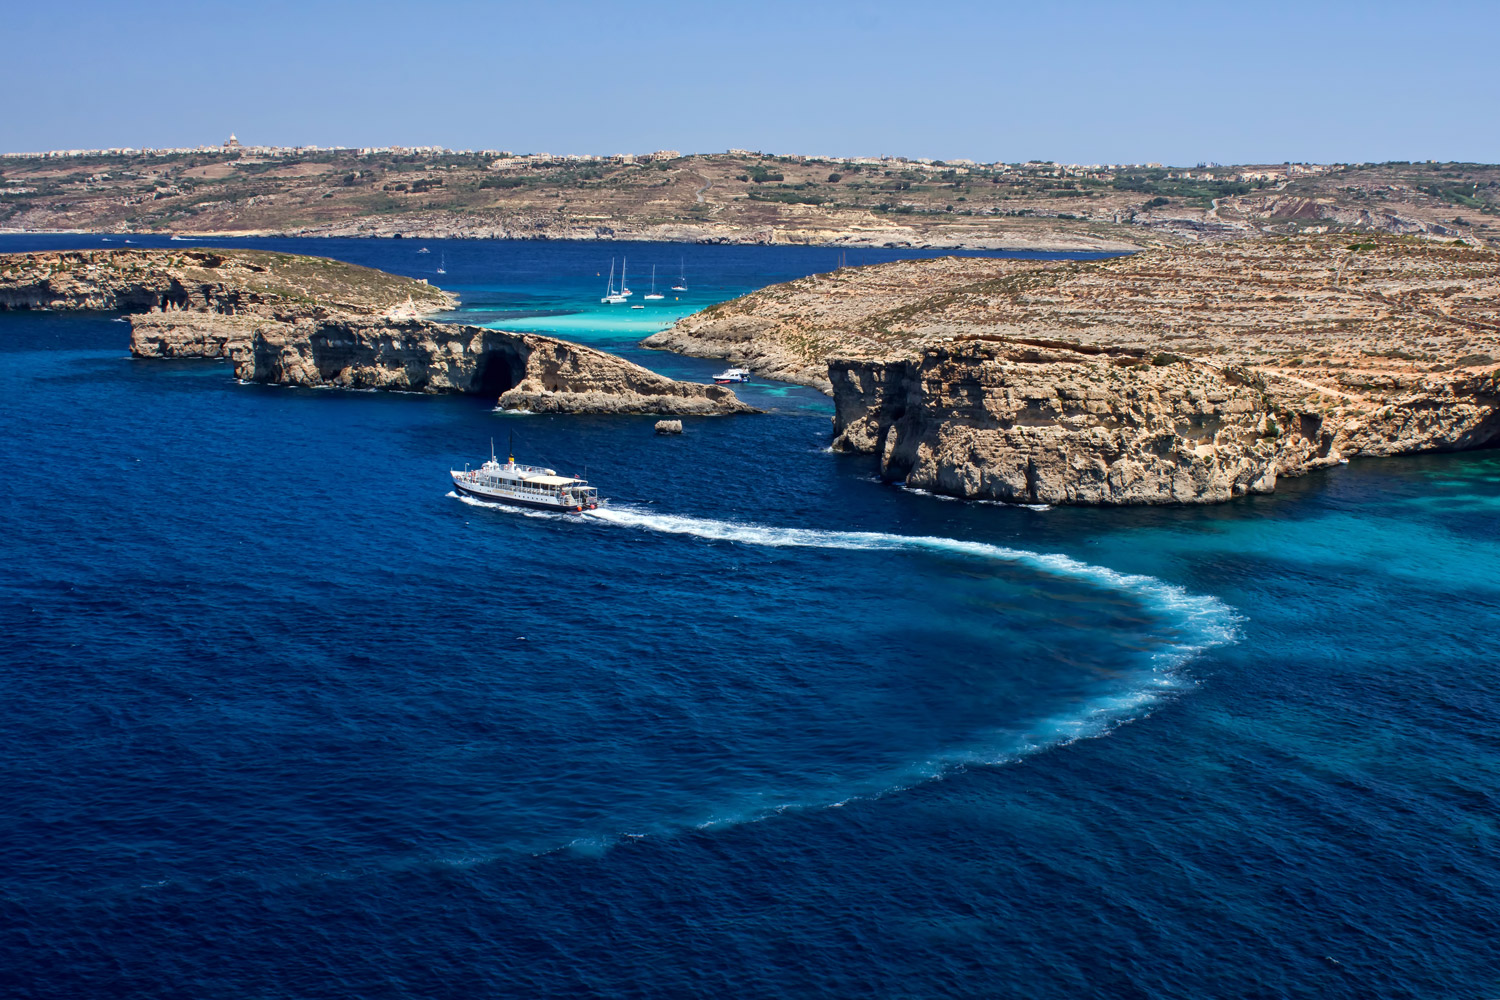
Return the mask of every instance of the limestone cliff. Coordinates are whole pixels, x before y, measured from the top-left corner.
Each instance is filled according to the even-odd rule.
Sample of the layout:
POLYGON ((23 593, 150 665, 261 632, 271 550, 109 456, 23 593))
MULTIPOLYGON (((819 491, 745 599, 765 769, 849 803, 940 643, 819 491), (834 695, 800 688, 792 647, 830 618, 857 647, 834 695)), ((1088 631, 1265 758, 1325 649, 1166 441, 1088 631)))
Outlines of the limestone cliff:
MULTIPOLYGON (((343 318, 293 323, 261 323, 242 339, 228 338, 226 353, 244 380, 297 385, 468 393, 496 397, 503 408, 538 412, 608 413, 615 412, 685 415, 756 412, 724 387, 675 381, 602 351, 548 337, 415 319, 398 321, 343 318)), ((145 350, 159 351, 161 327, 148 319, 135 326, 133 335, 145 350)), ((181 351, 191 354, 206 337, 201 326, 194 326, 181 343, 181 351)))
POLYGON ((1160 250, 1098 262, 959 260, 910 261, 835 272, 765 289, 691 317, 647 344, 728 358, 753 369, 827 388, 835 396, 835 448, 878 454, 883 474, 948 494, 1029 502, 1098 503, 1213 502, 1273 489, 1278 478, 1349 458, 1500 445, 1500 254, 1461 245, 1388 237, 1357 242, 1325 237, 1160 250))
POLYGON ((833 359, 829 365, 836 404, 834 448, 878 455, 882 474, 938 493, 1028 503, 1139 504, 1224 501, 1240 495, 1273 491, 1279 478, 1353 457, 1478 447, 1500 441, 1500 394, 1494 373, 1416 385, 1391 403, 1358 411, 1347 407, 1330 420, 1327 410, 1275 393, 1252 369, 1179 359, 1154 365, 1137 352, 1082 350, 1055 345, 1000 341, 958 343, 925 351, 917 358, 888 361, 833 359))
POLYGON ((423 282, 319 258, 239 250, 121 250, 111 251, 0 255, 0 309, 93 309, 131 312, 131 353, 142 358, 228 358, 242 380, 300 385, 472 393, 496 397, 504 407, 544 412, 636 412, 667 415, 754 412, 726 388, 674 381, 604 352, 548 337, 434 322, 420 317, 453 306, 454 297, 423 282))

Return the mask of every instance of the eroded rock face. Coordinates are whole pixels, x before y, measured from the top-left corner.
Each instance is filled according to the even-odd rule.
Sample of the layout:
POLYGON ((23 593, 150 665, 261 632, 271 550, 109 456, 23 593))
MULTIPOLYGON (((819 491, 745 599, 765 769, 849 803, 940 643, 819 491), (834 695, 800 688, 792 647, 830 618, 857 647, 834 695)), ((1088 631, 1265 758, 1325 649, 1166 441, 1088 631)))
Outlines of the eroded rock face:
POLYGON ((1127 504, 1219 501, 1274 489, 1278 468, 1273 426, 1258 389, 1242 377, 1186 365, 1153 366, 1134 354, 1085 354, 1064 349, 976 343, 926 351, 918 360, 883 362, 836 359, 829 364, 836 405, 834 448, 880 455, 882 474, 925 488, 959 496, 1031 503, 1127 504))
POLYGON ((247 341, 252 335, 259 321, 251 315, 231 316, 209 313, 171 311, 164 313, 144 313, 131 316, 131 355, 140 358, 228 358, 231 344, 247 341))
POLYGON ((547 337, 423 320, 347 317, 283 320, 174 313, 132 316, 132 353, 141 357, 227 357, 233 364, 237 377, 250 381, 306 386, 475 394, 496 398, 503 408, 551 413, 641 413, 671 415, 701 415, 757 412, 724 387, 675 381, 607 353, 547 337))
POLYGON ((879 455, 882 475, 949 495, 1027 503, 1132 504, 1220 502, 1249 493, 1271 492, 1281 475, 1295 475, 1352 457, 1472 448, 1500 442, 1500 397, 1494 373, 1414 385, 1397 400, 1357 409, 1346 404, 1332 418, 1297 394, 1282 392, 1252 369, 1181 358, 1154 365, 1136 351, 1103 352, 999 341, 959 343, 904 360, 834 359, 828 364, 836 402, 834 449, 879 455))
POLYGON ((625 412, 670 415, 702 415, 757 412, 724 386, 698 384, 673 380, 606 353, 543 336, 511 334, 526 344, 524 378, 500 396, 501 407, 539 412, 625 412))
POLYGON ((726 388, 674 381, 602 351, 547 337, 429 321, 421 316, 453 306, 455 300, 445 292, 406 278, 319 258, 251 251, 120 251, 0 255, 0 308, 113 310, 131 312, 131 352, 140 358, 227 358, 240 379, 293 385, 468 393, 498 398, 503 407, 541 412, 633 412, 669 415, 755 412, 726 388))
POLYGON ((903 261, 809 276, 706 309, 646 343, 721 358, 757 371, 826 388, 836 397, 835 446, 880 455, 883 474, 951 495, 1049 503, 1211 502, 1274 488, 1278 478, 1354 457, 1482 447, 1497 442, 1495 378, 1500 368, 1500 254, 1477 247, 1406 238, 1332 236, 1151 250, 1126 258, 1086 262, 961 259, 903 261))

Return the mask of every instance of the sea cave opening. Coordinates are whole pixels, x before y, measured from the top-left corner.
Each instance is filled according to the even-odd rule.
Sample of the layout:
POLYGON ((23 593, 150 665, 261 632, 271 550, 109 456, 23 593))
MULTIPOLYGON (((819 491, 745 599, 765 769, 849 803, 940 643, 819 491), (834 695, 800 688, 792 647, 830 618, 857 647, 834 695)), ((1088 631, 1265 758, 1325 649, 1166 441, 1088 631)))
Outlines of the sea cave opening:
POLYGON ((525 377, 526 365, 520 345, 510 341, 486 342, 477 364, 470 388, 471 392, 485 397, 496 398, 516 385, 525 377))

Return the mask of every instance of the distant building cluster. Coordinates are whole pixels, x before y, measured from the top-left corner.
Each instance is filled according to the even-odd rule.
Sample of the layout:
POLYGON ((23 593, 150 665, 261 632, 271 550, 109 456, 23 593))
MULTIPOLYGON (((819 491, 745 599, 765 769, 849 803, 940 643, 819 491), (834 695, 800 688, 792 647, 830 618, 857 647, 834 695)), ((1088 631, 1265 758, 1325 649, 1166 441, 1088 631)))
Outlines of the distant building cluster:
MULTIPOLYGON (((459 150, 436 146, 327 147, 243 145, 233 133, 223 144, 191 147, 85 149, 0 153, 0 158, 30 159, 227 154, 267 157, 292 157, 315 153, 346 153, 360 156, 489 157, 491 170, 524 169, 545 165, 588 164, 632 165, 680 159, 683 154, 675 150, 661 150, 650 153, 605 155, 532 153, 521 154, 495 149, 459 150)), ((897 156, 853 157, 793 155, 776 158, 801 164, 814 163, 850 168, 878 168, 966 174, 975 169, 993 173, 1112 181, 1118 173, 1167 169, 1160 163, 1128 164, 1069 164, 1035 160, 1017 164, 976 162, 968 159, 940 160, 897 156)), ((1326 164, 1284 164, 1231 171, 1216 164, 1201 164, 1195 170, 1174 170, 1166 175, 1168 179, 1252 182, 1279 182, 1298 176, 1324 173, 1332 168, 1326 164)), ((770 154, 742 149, 728 149, 726 155, 738 157, 762 157, 770 154)))
POLYGON ((160 157, 195 154, 233 153, 237 155, 249 154, 280 157, 300 155, 312 152, 340 151, 343 147, 298 146, 294 147, 264 146, 248 146, 241 143, 232 133, 225 142, 217 146, 205 145, 190 147, 115 147, 111 148, 55 150, 42 152, 10 152, 0 153, 0 157, 16 159, 50 159, 137 156, 155 156, 160 157))
POLYGON ((643 163, 671 160, 682 157, 680 151, 664 150, 644 154, 592 155, 536 153, 520 154, 494 149, 454 149, 438 146, 401 146, 359 147, 307 145, 303 146, 279 146, 245 145, 232 133, 222 144, 187 147, 123 147, 55 150, 40 152, 3 152, 0 157, 16 159, 50 159, 137 156, 158 156, 226 154, 278 157, 297 156, 312 153, 346 153, 363 156, 397 155, 402 156, 472 156, 489 157, 501 163, 512 161, 534 164, 538 162, 643 163))

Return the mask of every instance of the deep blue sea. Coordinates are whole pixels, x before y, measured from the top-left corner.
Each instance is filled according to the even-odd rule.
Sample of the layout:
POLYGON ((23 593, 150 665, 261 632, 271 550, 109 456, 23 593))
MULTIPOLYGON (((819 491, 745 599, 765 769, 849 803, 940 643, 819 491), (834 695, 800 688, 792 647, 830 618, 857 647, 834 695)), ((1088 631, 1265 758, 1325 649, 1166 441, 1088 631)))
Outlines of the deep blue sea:
MULTIPOLYGON (((757 381, 741 393, 770 413, 689 421, 682 437, 656 438, 650 417, 503 416, 482 399, 238 385, 223 362, 132 361, 126 324, 107 314, 0 314, 0 995, 20 997, 762 997, 1485 998, 1500 990, 1500 452, 1354 462, 1221 507, 1046 510, 945 500, 879 482, 871 459, 828 453, 830 403, 812 390, 757 381), (518 458, 588 475, 614 503, 596 516, 527 515, 454 498, 446 475, 514 434, 518 458)), ((318 253, 430 278, 463 294, 463 319, 564 334, 623 351, 663 316, 837 264, 836 251, 808 248, 464 242, 282 240, 238 242, 318 253), (638 298, 650 265, 691 292, 648 317, 599 308, 609 257, 625 252, 638 298)), ((701 378, 723 364, 630 349, 631 356, 671 375, 701 378)), ((104 245, 99 237, 0 237, 0 250, 104 245)))

